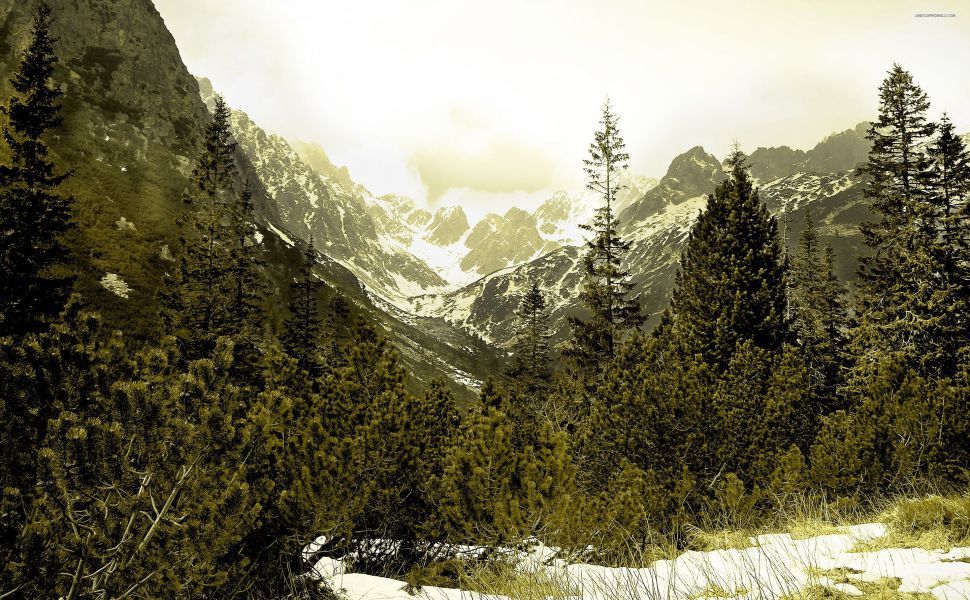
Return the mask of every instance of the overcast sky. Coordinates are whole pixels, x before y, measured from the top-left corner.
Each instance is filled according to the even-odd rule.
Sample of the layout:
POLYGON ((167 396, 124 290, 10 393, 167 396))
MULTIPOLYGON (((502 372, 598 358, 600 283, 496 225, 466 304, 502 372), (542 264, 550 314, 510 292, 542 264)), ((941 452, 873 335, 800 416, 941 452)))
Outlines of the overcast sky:
POLYGON ((231 105, 243 110, 268 131, 321 144, 335 163, 349 166, 352 176, 376 193, 402 193, 433 204, 462 202, 473 212, 535 203, 557 188, 578 189, 583 185, 581 163, 607 95, 617 109, 635 173, 661 177, 673 156, 697 144, 722 158, 735 138, 749 151, 759 146, 787 145, 807 150, 827 134, 874 116, 879 83, 894 61, 904 65, 931 97, 933 117, 948 110, 961 131, 970 130, 970 3, 966 0, 486 0, 155 0, 193 74, 209 77, 231 105), (956 13, 955 17, 917 18, 916 13, 956 13))

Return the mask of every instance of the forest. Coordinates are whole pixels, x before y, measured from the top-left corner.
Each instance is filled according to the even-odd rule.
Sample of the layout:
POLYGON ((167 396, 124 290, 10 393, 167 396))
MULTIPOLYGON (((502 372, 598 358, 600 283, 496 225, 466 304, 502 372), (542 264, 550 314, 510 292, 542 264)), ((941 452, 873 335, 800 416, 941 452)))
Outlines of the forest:
POLYGON ((468 406, 440 380, 416 391, 396 349, 373 321, 312 274, 318 254, 309 243, 278 328, 266 316, 274 302, 254 221, 251 185, 237 166, 229 109, 218 99, 193 166, 191 190, 183 199, 172 268, 157 295, 158 330, 126 331, 110 329, 75 288, 67 239, 75 227, 74 198, 63 189, 76 165, 54 163, 48 147, 63 125, 51 9, 41 4, 3 109, 0 195, 0 598, 334 598, 339 594, 311 575, 322 557, 342 558, 357 572, 400 578, 415 587, 459 581, 463 571, 503 560, 502 550, 540 541, 592 564, 612 565, 659 554, 661 548, 690 549, 699 531, 756 528, 810 504, 832 513, 867 510, 898 494, 963 494, 962 524, 970 523, 970 324, 970 154, 948 117, 931 118, 930 101, 909 72, 893 64, 880 87, 868 138, 873 148, 859 172, 876 219, 864 224, 858 284, 850 288, 836 275, 834 249, 822 245, 811 212, 791 252, 763 201, 740 146, 727 159, 728 170, 690 231, 669 304, 658 324, 648 330, 624 260, 632 245, 619 234, 614 202, 628 158, 614 108, 605 103, 584 164, 588 187, 603 199, 586 232, 581 316, 571 319, 572 337, 565 345, 550 344, 546 291, 534 282, 518 299, 516 348, 468 406))

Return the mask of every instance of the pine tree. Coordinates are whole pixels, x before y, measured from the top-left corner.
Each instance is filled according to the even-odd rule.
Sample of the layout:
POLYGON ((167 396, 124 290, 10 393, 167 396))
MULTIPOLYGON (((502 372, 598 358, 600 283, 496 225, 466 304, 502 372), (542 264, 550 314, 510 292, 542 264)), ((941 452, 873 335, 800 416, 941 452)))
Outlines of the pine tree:
POLYGON ((860 229, 873 255, 861 257, 857 313, 859 322, 852 332, 852 350, 857 359, 856 372, 880 360, 888 353, 902 352, 927 375, 944 376, 952 373, 954 329, 961 319, 949 311, 956 294, 956 287, 942 276, 940 233, 943 229, 939 207, 934 201, 930 158, 923 149, 936 129, 925 115, 930 106, 926 94, 899 65, 895 65, 880 88, 879 118, 871 126, 867 137, 873 143, 868 162, 859 171, 868 177, 866 193, 880 219, 863 224, 860 229))
POLYGON ((967 280, 970 276, 967 271, 970 267, 970 156, 961 137, 955 133, 954 125, 945 113, 939 127, 939 135, 929 149, 930 166, 933 201, 940 213, 942 223, 941 240, 944 252, 943 263, 946 273, 953 273, 963 286, 968 286, 967 280))
POLYGON ((548 384, 551 374, 549 351, 549 339, 551 335, 549 328, 545 297, 539 286, 537 281, 533 281, 526 293, 522 296, 516 315, 519 320, 519 331, 513 347, 513 361, 507 374, 517 382, 523 385, 528 393, 533 393, 548 384))
POLYGON ((241 211, 236 211, 233 185, 238 172, 234 157, 237 145, 232 137, 229 109, 221 98, 217 98, 214 112, 205 133, 203 151, 192 174, 193 191, 184 198, 188 209, 181 227, 182 256, 179 261, 178 272, 167 277, 162 299, 167 329, 182 340, 186 358, 190 360, 206 356, 215 346, 216 340, 221 336, 238 334, 243 323, 232 311, 233 307, 248 300, 241 277, 233 277, 241 267, 234 262, 239 253, 234 251, 238 244, 241 227, 234 232, 231 227, 234 221, 238 224, 241 211))
POLYGON ((713 367, 723 370, 729 364, 738 344, 750 340, 758 347, 769 350, 778 350, 788 335, 785 264, 778 238, 776 220, 770 215, 753 186, 743 153, 737 148, 728 161, 732 175, 717 187, 692 228, 681 261, 671 302, 670 333, 689 356, 698 356, 713 367))
POLYGON ((623 268, 623 260, 631 244, 618 234, 619 222, 614 212, 617 193, 622 189, 619 177, 620 170, 625 168, 629 158, 618 129, 618 120, 608 101, 603 108, 601 124, 602 129, 596 132, 589 149, 589 158, 584 161, 588 189, 602 196, 603 204, 596 212, 591 224, 581 225, 593 235, 586 243, 586 252, 584 256, 584 283, 580 297, 589 315, 586 320, 576 317, 571 318, 575 338, 565 354, 586 369, 593 369, 614 354, 617 345, 627 332, 638 329, 644 320, 638 298, 628 297, 633 288, 629 271, 623 268))
POLYGON ((229 309, 237 320, 241 338, 251 345, 260 337, 265 317, 264 303, 269 291, 269 286, 264 274, 266 264, 256 238, 255 219, 252 190, 250 182, 246 180, 238 200, 229 206, 229 231, 227 232, 232 244, 231 273, 233 292, 229 309))
POLYGON ((503 410, 504 404, 492 389, 492 401, 484 402, 470 415, 459 442, 450 448, 445 458, 444 469, 433 481, 436 502, 435 513, 440 516, 445 537, 452 543, 481 543, 493 548, 517 543, 542 530, 551 537, 563 532, 559 530, 571 522, 570 508, 575 488, 575 469, 568 455, 566 434, 556 431, 551 422, 542 422, 531 442, 521 447, 516 440, 516 422, 503 410))
POLYGON ((313 268, 316 263, 315 251, 311 240, 307 245, 298 276, 291 284, 291 299, 289 307, 289 317, 284 325, 285 330, 281 339, 284 348, 289 356, 296 360, 299 367, 310 380, 316 380, 324 374, 322 339, 324 324, 318 310, 320 290, 326 285, 314 276, 313 268))
POLYGON ((74 282, 67 269, 68 253, 62 242, 63 235, 72 228, 71 217, 72 198, 57 192, 70 173, 57 174, 45 140, 48 133, 61 127, 60 105, 61 91, 49 85, 57 64, 53 38, 50 32, 53 16, 49 6, 42 2, 36 8, 31 33, 31 40, 11 81, 15 93, 2 109, 8 119, 3 131, 3 141, 9 150, 9 163, 0 165, 0 334, 20 334, 41 329, 61 312, 74 282))
POLYGON ((950 300, 949 311, 954 318, 946 332, 955 338, 946 342, 949 347, 958 351, 970 352, 970 324, 966 319, 970 302, 970 156, 961 137, 955 134, 953 124, 945 114, 939 128, 939 136, 929 149, 932 197, 940 222, 939 240, 940 254, 937 258, 945 284, 953 290, 950 300))
POLYGON ((329 345, 326 349, 325 366, 330 371, 347 365, 347 351, 346 346, 352 335, 351 327, 352 319, 351 305, 344 294, 336 290, 331 296, 327 304, 327 317, 325 321, 325 336, 329 341, 329 345))
POLYGON ((827 400, 828 410, 833 410, 836 405, 836 391, 841 382, 846 361, 845 334, 848 324, 848 314, 845 305, 846 292, 835 271, 835 257, 831 246, 820 247, 817 228, 810 209, 805 215, 805 227, 791 262, 791 286, 789 292, 792 321, 792 333, 811 373, 812 387, 827 400))

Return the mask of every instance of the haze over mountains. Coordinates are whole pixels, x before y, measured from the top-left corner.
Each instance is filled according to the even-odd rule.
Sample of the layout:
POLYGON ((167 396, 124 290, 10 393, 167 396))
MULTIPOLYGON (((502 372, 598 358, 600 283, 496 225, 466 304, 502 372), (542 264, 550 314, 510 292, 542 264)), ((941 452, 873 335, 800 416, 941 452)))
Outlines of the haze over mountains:
MULTIPOLYGON (((591 220, 598 198, 584 191, 558 191, 531 213, 518 207, 471 222, 460 206, 442 206, 433 213, 406 196, 376 196, 354 181, 346 168, 333 166, 321 146, 290 143, 261 131, 245 114, 234 110, 234 122, 242 147, 275 197, 289 234, 306 241, 312 235, 318 248, 357 274, 376 302, 388 303, 404 313, 442 320, 501 349, 509 346, 515 335, 514 312, 522 292, 534 278, 548 294, 557 343, 567 339, 567 316, 577 314, 581 272, 582 224, 591 220), (321 198, 329 198, 329 207, 321 209, 321 198)), ((853 169, 865 159, 869 146, 865 138, 866 122, 831 135, 807 151, 788 148, 759 148, 751 153, 752 172, 762 186, 762 195, 771 210, 784 219, 789 239, 796 237, 809 207, 822 224, 822 239, 839 249, 841 274, 851 279, 860 242, 856 226, 869 216, 853 169)), ((681 249, 695 217, 705 204, 705 197, 726 174, 720 160, 697 145, 672 159, 666 174, 659 181, 624 171, 624 188, 615 207, 621 221, 621 234, 634 241, 628 263, 644 308, 653 319, 666 305, 681 249)), ((211 103, 212 85, 201 80, 202 95, 211 103)))
MULTIPOLYGON (((576 313, 581 274, 582 223, 588 222, 597 205, 596 197, 579 189, 555 192, 533 212, 515 208, 472 221, 459 205, 430 211, 405 196, 376 196, 354 180, 348 168, 332 164, 323 146, 288 140, 267 132, 240 110, 232 112, 243 174, 258 184, 256 194, 257 219, 270 269, 280 291, 298 262, 299 246, 311 240, 319 253, 319 276, 353 299, 387 329, 421 379, 442 376, 474 387, 503 355, 514 337, 514 312, 521 290, 534 278, 548 294, 557 343, 567 336, 566 317, 576 313)), ((65 67, 58 80, 66 82, 68 134, 54 151, 64 164, 79 165, 70 187, 79 198, 79 231, 74 240, 80 274, 78 287, 101 310, 121 323, 154 318, 152 305, 161 277, 172 264, 168 248, 178 237, 175 221, 207 112, 218 85, 188 74, 174 41, 150 0, 138 0, 123 7, 107 0, 55 3, 61 17, 55 26, 65 67)), ((860 183, 851 172, 869 151, 863 123, 822 139, 813 149, 759 148, 750 153, 752 172, 770 209, 782 220, 789 240, 796 238, 807 209, 820 220, 823 240, 836 246, 841 276, 851 280, 860 243, 857 225, 870 217, 860 183)), ((627 172, 617 207, 623 234, 634 243, 628 261, 644 310, 654 318, 667 304, 679 256, 691 224, 725 171, 720 159, 685 139, 685 152, 672 158, 667 172, 658 180, 627 172)), ((0 22, 6 42, 0 49, 0 66, 10 72, 28 14, 18 1, 0 0, 0 22)))

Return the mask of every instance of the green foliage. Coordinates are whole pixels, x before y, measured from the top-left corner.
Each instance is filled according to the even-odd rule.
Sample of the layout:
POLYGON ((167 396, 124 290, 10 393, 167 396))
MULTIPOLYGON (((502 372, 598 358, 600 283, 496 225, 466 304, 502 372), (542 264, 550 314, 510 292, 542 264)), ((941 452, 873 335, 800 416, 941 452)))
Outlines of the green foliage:
POLYGON ((9 154, 9 162, 0 163, 0 334, 18 335, 41 330, 58 315, 71 292, 73 278, 67 269, 68 251, 62 242, 63 235, 72 227, 71 210, 73 199, 58 190, 70 173, 59 174, 49 156, 48 135, 62 127, 60 99, 63 92, 49 85, 58 61, 50 31, 53 11, 42 1, 36 8, 31 31, 31 40, 11 81, 15 93, 1 110, 7 118, 2 137, 9 154))
MULTIPOLYGON (((322 337, 324 324, 319 311, 320 291, 324 285, 322 281, 316 279, 312 271, 316 258, 311 241, 305 249, 304 258, 297 277, 291 284, 291 299, 289 307, 289 317, 284 324, 284 331, 281 337, 281 341, 288 355, 297 361, 298 366, 312 381, 323 376, 325 370, 323 341, 322 337)), ((344 313, 341 318, 346 319, 348 314, 344 313)))
POLYGON ((671 302, 671 331, 686 353, 698 356, 714 368, 723 370, 729 365, 739 343, 750 340, 759 348, 776 351, 788 336, 788 324, 786 319, 785 266, 778 238, 776 221, 768 212, 754 188, 741 151, 737 149, 729 160, 732 167, 731 176, 718 186, 692 228, 683 254, 671 302))
POLYGON ((237 144, 232 137, 229 109, 219 97, 211 121, 206 129, 204 147, 192 175, 193 193, 184 198, 189 211, 183 217, 182 250, 177 273, 167 278, 165 289, 161 297, 166 325, 182 342, 188 359, 204 357, 211 352, 218 337, 231 336, 237 344, 242 366, 251 372, 258 339, 262 335, 263 305, 266 287, 262 277, 258 246, 253 240, 253 209, 250 187, 246 184, 238 197, 234 187, 238 172, 234 156, 237 144))
POLYGON ((633 285, 630 279, 630 272, 623 268, 623 259, 631 244, 618 234, 619 222, 614 213, 614 204, 617 192, 622 188, 619 181, 619 170, 625 168, 629 157, 617 125, 618 120, 608 102, 603 106, 602 130, 596 132, 589 149, 589 158, 584 161, 588 189, 602 196, 604 203, 596 212, 592 223, 581 226, 593 235, 586 243, 586 252, 584 256, 584 281, 580 297, 589 315, 586 319, 572 317, 574 339, 565 354, 581 369, 593 371, 606 360, 612 357, 618 344, 627 332, 637 329, 644 321, 638 298, 629 298, 633 285))
POLYGON ((521 300, 516 315, 520 323, 520 328, 513 347, 512 363, 506 373, 510 380, 523 388, 524 393, 535 394, 547 387, 552 375, 549 352, 549 339, 551 335, 548 322, 548 314, 546 308, 546 301, 537 281, 533 281, 521 300))
POLYGON ((481 407, 470 414, 459 441, 446 454, 442 473, 434 478, 436 510, 441 516, 443 536, 451 542, 495 545, 514 544, 549 527, 548 533, 554 536, 571 516, 568 507, 574 493, 575 472, 568 453, 565 434, 546 421, 534 429, 534 435, 520 435, 520 422, 508 412, 509 406, 502 392, 490 385, 483 389, 481 407))
MULTIPOLYGON (((866 193, 880 219, 861 226, 866 243, 873 251, 872 255, 861 259, 860 284, 857 307, 858 323, 851 334, 857 372, 890 353, 900 353, 925 376, 948 376, 953 374, 954 358, 968 343, 965 284, 956 277, 953 264, 943 265, 956 254, 947 248, 946 242, 953 243, 954 225, 952 206, 956 199, 951 190, 960 187, 954 180, 937 186, 933 178, 947 180, 952 171, 942 167, 934 173, 930 156, 923 148, 937 128, 926 117, 929 104, 926 94, 899 65, 895 65, 880 88, 879 118, 871 126, 868 136, 873 145, 868 162, 860 171, 869 178, 866 193), (949 218, 944 217, 943 209, 952 211, 949 218), (944 192, 938 199, 936 191, 944 192)), ((947 136, 935 152, 937 164, 958 162, 959 149, 947 136)))
POLYGON ((804 229, 791 263, 791 286, 789 295, 792 315, 792 333, 810 373, 812 388, 826 401, 822 411, 832 411, 839 405, 837 391, 843 381, 843 372, 846 367, 846 333, 848 326, 848 315, 846 307, 846 291, 835 272, 835 256, 831 246, 820 247, 816 225, 810 210, 806 212, 804 229))

